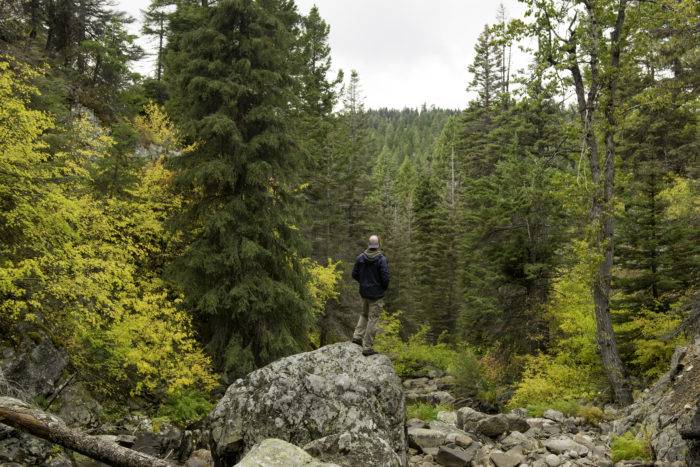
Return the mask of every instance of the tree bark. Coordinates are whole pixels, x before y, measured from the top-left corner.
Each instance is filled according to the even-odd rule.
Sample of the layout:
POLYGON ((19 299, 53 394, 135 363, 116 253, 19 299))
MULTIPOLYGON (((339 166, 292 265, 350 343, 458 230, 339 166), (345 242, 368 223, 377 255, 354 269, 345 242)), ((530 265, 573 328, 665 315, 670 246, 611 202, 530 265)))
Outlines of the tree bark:
POLYGON ((615 114, 616 96, 621 48, 621 33, 624 24, 627 0, 619 0, 616 21, 610 40, 611 58, 607 84, 607 100, 604 107, 605 125, 604 139, 605 149, 605 157, 603 167, 603 197, 601 209, 599 209, 601 234, 600 242, 603 249, 604 257, 599 267, 594 287, 594 297, 596 313, 597 337, 604 365, 614 392, 615 400, 622 405, 632 404, 632 394, 618 350, 610 316, 609 303, 614 247, 614 225, 613 206, 616 146, 614 137, 617 123, 615 114))
POLYGON ((584 2, 587 11, 591 41, 590 60, 590 85, 587 93, 579 63, 574 30, 568 40, 569 68, 572 76, 577 97, 578 109, 584 133, 584 140, 589 153, 589 163, 591 171, 591 178, 594 186, 590 214, 591 221, 597 230, 593 245, 596 250, 603 252, 603 258, 598 266, 592 287, 596 325, 596 338, 603 366, 612 389, 615 401, 622 405, 629 405, 632 401, 632 394, 618 350, 610 313, 609 302, 614 246, 614 220, 612 210, 614 190, 615 158, 615 143, 614 134, 616 123, 615 114, 617 78, 619 70, 620 48, 620 36, 624 23, 627 0, 619 0, 616 22, 611 37, 611 71, 606 83, 607 99, 604 108, 605 123, 604 140, 605 147, 603 165, 601 169, 599 144, 595 131, 594 113, 601 84, 599 69, 599 54, 602 37, 602 30, 591 3, 584 2))
POLYGON ((0 422, 67 448, 96 460, 120 467, 174 467, 175 465, 164 460, 102 440, 96 437, 68 428, 62 420, 41 410, 32 408, 27 404, 17 399, 6 397, 0 397, 0 422))

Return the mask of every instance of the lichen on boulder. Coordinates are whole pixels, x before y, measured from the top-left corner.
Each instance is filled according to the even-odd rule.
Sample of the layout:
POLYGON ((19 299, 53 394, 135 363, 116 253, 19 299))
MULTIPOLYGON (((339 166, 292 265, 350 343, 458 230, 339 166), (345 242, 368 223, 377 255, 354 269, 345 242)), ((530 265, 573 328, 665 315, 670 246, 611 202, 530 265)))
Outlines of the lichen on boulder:
POLYGON ((388 358, 380 354, 368 357, 362 356, 360 347, 350 343, 338 343, 310 352, 295 355, 281 359, 253 372, 232 384, 209 416, 210 444, 217 465, 231 465, 237 462, 255 445, 269 438, 277 438, 301 447, 307 446, 320 461, 336 462, 342 465, 357 465, 360 456, 371 458, 374 465, 405 465, 406 441, 404 428, 405 420, 405 403, 402 385, 388 358), (357 454, 353 457, 345 454, 351 450, 357 454))

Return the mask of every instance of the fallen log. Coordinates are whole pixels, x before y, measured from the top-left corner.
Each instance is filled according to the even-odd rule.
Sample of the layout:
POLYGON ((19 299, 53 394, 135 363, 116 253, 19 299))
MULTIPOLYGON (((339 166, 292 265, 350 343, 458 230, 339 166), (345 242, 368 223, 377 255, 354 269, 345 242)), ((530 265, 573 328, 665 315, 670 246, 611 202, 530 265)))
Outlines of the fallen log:
POLYGON ((0 397, 0 422, 31 434, 79 453, 96 460, 118 467, 173 467, 177 465, 166 461, 119 445, 69 428, 60 418, 38 409, 32 407, 20 400, 8 397, 0 397))

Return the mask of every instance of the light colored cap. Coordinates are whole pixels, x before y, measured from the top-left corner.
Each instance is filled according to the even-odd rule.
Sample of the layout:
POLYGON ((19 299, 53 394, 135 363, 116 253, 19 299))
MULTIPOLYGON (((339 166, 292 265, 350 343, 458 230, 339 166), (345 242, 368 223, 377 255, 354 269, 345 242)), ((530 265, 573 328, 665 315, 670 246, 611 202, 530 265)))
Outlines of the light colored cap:
POLYGON ((368 247, 371 248, 379 248, 380 244, 379 237, 376 235, 371 235, 369 238, 369 242, 368 247))

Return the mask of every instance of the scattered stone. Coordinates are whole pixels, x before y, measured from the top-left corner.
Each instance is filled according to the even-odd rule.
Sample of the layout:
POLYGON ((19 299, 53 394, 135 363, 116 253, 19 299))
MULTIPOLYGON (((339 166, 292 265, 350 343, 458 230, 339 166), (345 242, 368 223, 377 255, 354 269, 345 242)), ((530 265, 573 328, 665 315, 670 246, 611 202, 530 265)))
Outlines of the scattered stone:
POLYGON ((468 431, 472 431, 478 422, 484 419, 489 417, 489 415, 477 411, 469 407, 462 407, 457 412, 457 427, 463 430, 468 431))
POLYGON ((449 425, 457 427, 457 413, 452 411, 439 411, 437 414, 437 420, 449 425))
POLYGON ((357 433, 345 432, 341 434, 334 434, 313 441, 302 448, 320 461, 349 466, 366 465, 375 465, 399 467, 402 465, 402 460, 392 449, 390 445, 383 439, 367 433, 357 433))
POLYGON ((587 455, 589 451, 587 447, 577 443, 568 437, 563 436, 559 436, 548 439, 544 442, 544 446, 553 453, 558 454, 563 454, 569 451, 574 452, 577 457, 582 457, 587 455))
POLYGON ((450 444, 451 443, 456 445, 460 447, 468 447, 473 444, 472 438, 467 435, 456 432, 452 432, 447 434, 445 438, 446 443, 450 444))
POLYGON ((559 411, 551 409, 547 409, 543 414, 543 418, 551 420, 559 423, 563 423, 565 419, 565 417, 563 413, 559 411))
POLYGON ((420 428, 410 428, 408 431, 408 441, 410 446, 415 447, 425 452, 425 448, 437 447, 442 445, 445 443, 446 435, 444 432, 432 429, 420 428))
POLYGON ((509 422, 505 414, 498 414, 490 416, 479 421, 474 428, 476 432, 492 438, 495 438, 509 430, 509 422))
POLYGON ((525 456, 517 448, 509 450, 505 453, 497 450, 492 452, 490 456, 492 462, 498 467, 515 467, 519 465, 525 461, 525 456))
POLYGON ((549 453, 551 454, 546 455, 543 460, 548 467, 557 467, 561 465, 562 461, 557 455, 549 453))
POLYGON ((210 451, 205 449, 200 449, 193 452, 185 463, 185 467, 214 467, 214 462, 210 451))
POLYGON ((463 450, 459 448, 453 448, 445 446, 441 446, 436 457, 437 464, 447 467, 465 467, 469 465, 474 456, 473 452, 463 450))

